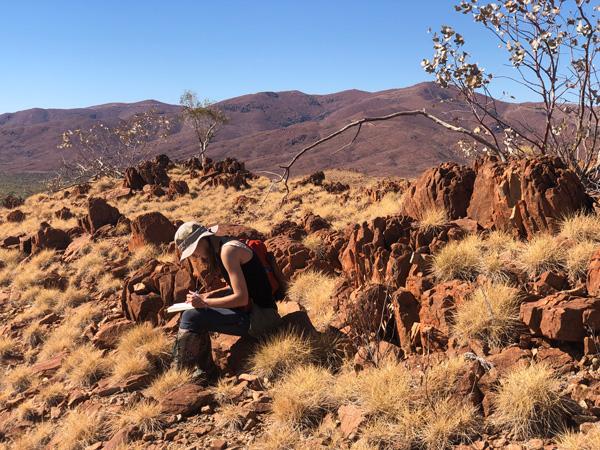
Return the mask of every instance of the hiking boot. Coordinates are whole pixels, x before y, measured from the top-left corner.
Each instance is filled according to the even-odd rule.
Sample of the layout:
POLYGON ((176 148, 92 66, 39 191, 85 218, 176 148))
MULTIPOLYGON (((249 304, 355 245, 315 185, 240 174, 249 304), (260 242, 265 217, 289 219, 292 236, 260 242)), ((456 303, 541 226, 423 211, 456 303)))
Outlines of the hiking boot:
POLYGON ((218 378, 219 372, 217 367, 212 358, 212 353, 210 337, 208 333, 199 334, 189 330, 183 329, 179 329, 173 349, 173 359, 172 366, 181 369, 188 369, 192 371, 194 381, 203 384, 209 384, 215 382, 218 378))

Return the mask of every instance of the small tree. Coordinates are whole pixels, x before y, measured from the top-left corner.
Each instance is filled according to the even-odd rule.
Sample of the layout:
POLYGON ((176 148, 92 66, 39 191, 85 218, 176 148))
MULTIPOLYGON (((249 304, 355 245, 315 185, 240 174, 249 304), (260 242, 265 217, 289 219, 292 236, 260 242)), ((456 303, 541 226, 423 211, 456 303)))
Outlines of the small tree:
POLYGON ((180 99, 180 103, 183 108, 182 114, 184 121, 188 123, 194 131, 199 148, 199 154, 203 166, 206 161, 206 151, 208 146, 213 139, 220 126, 227 122, 227 118, 224 113, 208 100, 199 101, 195 92, 185 90, 180 99))
POLYGON ((171 133, 172 123, 168 118, 154 110, 150 110, 146 112, 134 115, 113 125, 99 122, 86 129, 65 130, 62 135, 62 142, 58 145, 58 149, 65 151, 62 165, 53 181, 53 186, 57 187, 67 182, 81 182, 102 176, 121 177, 125 168, 133 166, 146 159, 150 156, 148 145, 150 142, 162 139, 171 133))

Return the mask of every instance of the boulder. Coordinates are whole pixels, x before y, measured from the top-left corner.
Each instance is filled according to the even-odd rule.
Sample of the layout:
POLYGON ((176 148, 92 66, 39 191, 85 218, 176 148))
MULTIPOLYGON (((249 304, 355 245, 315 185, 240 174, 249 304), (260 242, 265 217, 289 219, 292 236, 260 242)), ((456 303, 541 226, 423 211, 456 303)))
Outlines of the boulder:
POLYGON ((280 235, 266 240, 265 244, 269 252, 273 254, 278 265, 285 277, 289 280, 297 273, 308 268, 313 257, 310 250, 301 243, 286 236, 280 235))
POLYGON ((233 224, 229 223, 222 223, 218 225, 218 235, 223 236, 229 236, 244 240, 251 239, 265 240, 265 236, 261 233, 255 229, 244 225, 233 224))
POLYGON ((282 236, 286 236, 292 239, 297 241, 301 241, 305 237, 307 233, 304 228, 295 222, 288 220, 284 220, 274 225, 268 237, 282 236))
POLYGON ((387 178, 377 182, 376 184, 370 187, 365 189, 364 194, 373 202, 377 202, 383 199, 384 196, 390 193, 401 193, 407 190, 410 186, 410 182, 406 180, 402 179, 395 179, 387 178))
POLYGON ((222 186, 226 188, 233 188, 237 190, 245 189, 250 187, 248 181, 254 177, 245 167, 244 163, 239 161, 234 158, 226 158, 225 160, 214 162, 208 158, 202 169, 203 176, 200 179, 200 188, 222 186))
MULTIPOLYGON (((392 216, 385 218, 377 218, 371 221, 355 225, 350 230, 348 242, 340 254, 340 261, 344 275, 357 287, 367 282, 382 282, 386 280, 386 274, 392 251, 392 245, 398 243, 408 244, 409 240, 412 219, 406 216, 392 216)), ((398 247, 394 253, 394 258, 405 251, 405 247, 398 247)), ((394 272, 391 267, 390 273, 394 272)))
POLYGON ((168 244, 173 240, 176 229, 172 222, 159 212, 152 212, 138 215, 131 223, 132 235, 128 246, 130 251, 134 251, 137 248, 147 245, 153 245, 157 246, 163 244, 168 244))
POLYGON ((143 192, 147 194, 148 196, 153 197, 161 197, 165 195, 166 193, 162 186, 157 184, 146 184, 143 188, 143 192))
MULTIPOLYGON (((162 186, 164 187, 168 187, 170 180, 167 172, 170 162, 168 158, 164 155, 159 155, 154 160, 141 162, 136 169, 138 173, 145 184, 162 186)), ((139 186, 139 179, 138 182, 135 186, 139 186)))
POLYGON ((315 186, 320 186, 322 185, 324 180, 325 180, 325 175, 323 171, 318 171, 306 177, 299 182, 298 181, 298 185, 305 186, 303 185, 311 184, 315 186))
POLYGON ((583 343, 584 338, 591 333, 597 333, 600 329, 600 298, 592 298, 574 297, 564 293, 558 293, 533 302, 526 302, 521 305, 520 314, 521 319, 534 335, 560 341, 575 342, 583 343))
POLYGON ((420 323, 425 326, 431 326, 443 333, 445 336, 449 336, 457 306, 464 301, 473 288, 469 283, 463 282, 457 280, 453 280, 448 282, 439 284, 430 289, 423 294, 420 300, 421 307, 419 314, 420 323))
POLYGON ((171 180, 168 186, 167 195, 172 198, 177 196, 184 195, 189 193, 189 186, 185 181, 181 180, 171 180))
POLYGON ((411 348, 411 331, 414 323, 419 322, 419 311, 420 307, 419 303, 411 292, 402 288, 394 292, 391 297, 391 301, 398 340, 402 349, 405 353, 409 353, 411 348))
POLYGON ((122 216, 117 208, 114 207, 107 203, 103 198, 95 197, 88 198, 88 214, 84 217, 79 219, 79 226, 90 234, 94 234, 99 228, 105 225, 116 225, 118 221, 122 216))
POLYGON ((51 227, 48 223, 42 222, 39 230, 31 236, 31 253, 36 253, 44 249, 65 250, 71 242, 71 238, 69 237, 68 233, 62 230, 51 227))
POLYGON ((18 209, 16 209, 11 211, 7 214, 6 219, 9 222, 19 223, 24 221, 26 217, 26 214, 22 211, 18 209))
POLYGON ((490 157, 476 166, 477 174, 467 215, 478 222, 485 228, 502 230, 523 237, 530 238, 536 233, 544 231, 556 232, 562 219, 576 212, 590 210, 592 202, 583 185, 575 173, 566 167, 560 159, 551 157, 538 157, 534 158, 517 159, 506 162, 499 162, 490 157))
POLYGON ((7 209, 11 209, 16 208, 24 204, 24 199, 20 197, 16 196, 12 194, 7 194, 2 200, 2 206, 7 209))
POLYGON ((320 216, 311 213, 307 213, 302 219, 302 225, 306 233, 313 233, 320 230, 324 229, 326 230, 331 228, 330 223, 320 216))
POLYGON ((123 184, 123 186, 132 190, 142 190, 145 184, 146 184, 144 180, 141 176, 137 169, 133 167, 125 169, 125 178, 123 184))
POLYGON ((401 212, 416 219, 420 219, 423 211, 438 209, 443 209, 450 220, 458 219, 467 216, 467 210, 474 188, 475 172, 472 168, 448 162, 427 170, 414 182, 406 192, 404 201, 401 206, 401 212))
POLYGON ((354 336, 368 336, 372 333, 386 331, 386 325, 389 323, 392 316, 391 309, 389 308, 391 293, 388 287, 382 284, 368 284, 353 291, 345 302, 338 305, 338 314, 342 326, 348 326, 354 336))
POLYGON ((119 319, 100 325, 92 341, 96 346, 102 349, 110 349, 115 348, 122 334, 133 327, 133 322, 125 319, 119 319))
POLYGON ((212 392, 196 384, 189 383, 178 387, 166 394, 163 398, 158 399, 163 414, 189 416, 198 412, 203 406, 210 405, 213 401, 213 396, 212 392))

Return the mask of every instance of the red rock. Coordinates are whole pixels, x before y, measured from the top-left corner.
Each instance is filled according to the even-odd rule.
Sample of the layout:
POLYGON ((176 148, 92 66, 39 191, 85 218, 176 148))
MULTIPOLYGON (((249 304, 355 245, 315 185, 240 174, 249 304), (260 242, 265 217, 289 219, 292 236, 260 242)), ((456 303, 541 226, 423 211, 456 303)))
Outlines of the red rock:
POLYGON ((43 325, 50 324, 54 323, 60 319, 60 316, 53 312, 53 313, 48 314, 40 319, 38 322, 38 325, 43 325))
POLYGON ((559 293, 534 302, 526 302, 521 305, 521 319, 535 335, 561 341, 580 342, 591 332, 597 332, 600 328, 600 298, 589 298, 573 297, 567 294, 559 293))
POLYGON ((244 225, 235 224, 227 223, 219 223, 218 234, 221 236, 229 236, 244 240, 245 239, 252 239, 265 240, 265 236, 261 233, 255 229, 244 225))
POLYGON ((600 296, 600 247, 593 255, 591 259, 588 267, 586 285, 589 295, 597 297, 600 296))
POLYGON ((274 225, 268 237, 284 236, 288 237, 293 240, 300 241, 306 236, 306 231, 299 225, 297 223, 290 220, 285 220, 274 225))
POLYGON ((200 410, 200 408, 213 402, 213 394, 207 390, 195 384, 185 384, 166 394, 164 398, 158 399, 163 413, 175 415, 180 414, 184 416, 188 416, 193 414, 200 410))
POLYGON ((79 219, 79 224, 84 230, 90 234, 94 234, 99 228, 105 225, 116 225, 121 216, 121 215, 118 209, 108 204, 104 199, 97 197, 88 198, 88 214, 83 218, 79 219))
POLYGON ((566 277, 555 273, 550 271, 546 271, 540 275, 538 279, 534 282, 533 287, 534 292, 539 295, 547 296, 556 292, 564 289, 568 287, 568 281, 566 277))
POLYGON ((26 214, 20 210, 16 209, 11 211, 7 214, 6 219, 9 222, 16 222, 14 223, 22 222, 26 219, 26 214))
POLYGON ((535 356, 536 361, 544 363, 558 374, 565 374, 575 369, 575 360, 567 353, 557 348, 547 348, 543 347, 539 348, 535 356))
POLYGON ((425 171, 406 192, 405 200, 401 206, 401 212, 416 219, 420 218, 423 211, 438 209, 442 209, 446 212, 448 219, 452 220, 466 217, 475 179, 475 173, 472 168, 452 163, 444 163, 439 166, 425 171))
POLYGON ((185 181, 181 180, 171 180, 168 187, 167 194, 168 196, 173 197, 184 195, 189 193, 189 189, 188 185, 185 181))
POLYGON ((132 234, 129 244, 129 250, 132 251, 145 245, 153 245, 157 246, 163 244, 168 244, 173 240, 176 229, 172 223, 165 216, 158 212, 150 212, 138 216, 131 222, 132 234))
POLYGON ((439 284, 424 293, 421 299, 421 308, 419 313, 421 325, 429 325, 434 327, 443 333, 448 337, 452 325, 457 306, 464 301, 468 294, 472 291, 472 287, 467 283, 456 280, 439 284))
POLYGON ((216 439, 211 442, 210 446, 210 450, 225 450, 227 447, 227 441, 224 439, 216 439))
POLYGON ((125 319, 121 319, 100 325, 98 330, 93 339, 93 343, 98 347, 102 349, 106 349, 115 348, 121 335, 126 331, 132 328, 133 324, 131 321, 125 319))
POLYGON ((312 213, 307 213, 302 219, 302 224, 306 233, 313 233, 319 230, 326 229, 330 229, 331 227, 330 223, 324 219, 320 216, 312 213))
POLYGON ((19 238, 19 248, 22 253, 27 254, 31 254, 32 248, 32 237, 30 236, 22 236, 20 237, 19 238))
MULTIPOLYGON (((390 262, 390 254, 393 244, 399 244, 402 239, 407 243, 410 235, 410 229, 412 221, 409 217, 401 216, 393 216, 386 218, 377 218, 369 222, 365 222, 352 228, 347 244, 340 252, 340 261, 344 275, 357 287, 367 282, 373 282, 378 283, 385 282, 390 262)), ((392 258, 404 257, 405 247, 398 247, 392 258)), ((401 284, 403 280, 399 277, 395 284, 401 284)), ((390 275, 394 272, 390 267, 390 275)))
POLYGON ((345 438, 349 438, 351 435, 355 435, 361 425, 366 419, 364 411, 355 405, 343 405, 338 410, 338 414, 340 422, 340 430, 345 438))
POLYGON ((4 248, 9 248, 18 247, 20 242, 20 236, 9 236, 5 238, 2 241, 1 247, 4 248))
POLYGON ((139 173, 136 168, 130 167, 125 170, 125 178, 123 184, 123 186, 132 190, 142 190, 146 183, 139 173))
POLYGON ((472 197, 468 210, 468 216, 477 221, 485 228, 492 228, 516 234, 528 238, 541 231, 557 232, 561 219, 575 212, 590 209, 591 201, 577 175, 565 166, 558 158, 546 157, 516 159, 505 163, 489 159, 479 164, 476 168, 477 175, 474 184, 472 197))
MULTIPOLYGON (((146 185, 157 185, 166 187, 169 185, 170 179, 167 173, 167 169, 170 163, 168 159, 156 157, 153 161, 145 161, 139 164, 137 168, 137 172, 146 185)), ((166 155, 158 155, 162 157, 166 155)))
POLYGON ((161 197, 165 195, 166 193, 162 187, 160 185, 156 184, 145 184, 143 188, 143 192, 147 194, 151 197, 161 197))
POLYGON ((141 437, 141 434, 134 425, 119 429, 112 437, 108 442, 104 443, 103 450, 116 450, 125 447, 130 441, 135 439, 141 437))
POLYGON ((64 230, 54 228, 45 222, 42 222, 40 228, 31 238, 31 253, 34 254, 44 249, 65 250, 71 242, 71 238, 69 236, 64 230))
POLYGON ((325 175, 323 171, 317 171, 298 182, 298 185, 303 185, 312 184, 316 186, 321 186, 323 182, 325 179, 325 175))
POLYGON ((301 243, 293 240, 285 236, 276 236, 265 241, 268 251, 274 255, 276 261, 284 276, 289 280, 297 273, 309 267, 312 256, 311 251, 301 243))
POLYGON ((366 335, 378 332, 383 323, 387 323, 390 319, 392 315, 389 306, 391 292, 387 286, 379 284, 370 284, 357 289, 351 293, 347 302, 338 306, 339 310, 338 312, 342 326, 350 326, 352 332, 358 334, 366 335))
POLYGON ((411 330, 414 323, 419 321, 419 313, 420 305, 411 292, 401 288, 393 293, 391 297, 391 301, 398 338, 402 349, 406 353, 410 352, 411 342, 411 330))
POLYGON ((66 352, 61 352, 50 358, 46 360, 37 363, 31 366, 32 373, 42 376, 48 376, 52 374, 58 370, 62 365, 63 360, 66 356, 66 352))
POLYGON ((117 201, 123 199, 127 199, 133 195, 132 189, 125 187, 118 187, 107 191, 101 194, 102 198, 108 201, 117 201))

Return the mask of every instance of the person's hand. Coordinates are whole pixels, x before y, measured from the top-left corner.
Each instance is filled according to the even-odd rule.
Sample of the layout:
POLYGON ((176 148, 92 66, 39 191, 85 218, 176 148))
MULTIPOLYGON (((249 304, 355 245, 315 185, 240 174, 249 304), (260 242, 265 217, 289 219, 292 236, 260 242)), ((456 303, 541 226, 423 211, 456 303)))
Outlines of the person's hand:
POLYGON ((201 294, 191 291, 189 291, 186 297, 186 303, 190 303, 193 307, 198 308, 207 308, 208 306, 207 302, 206 301, 207 297, 206 294, 201 294))

